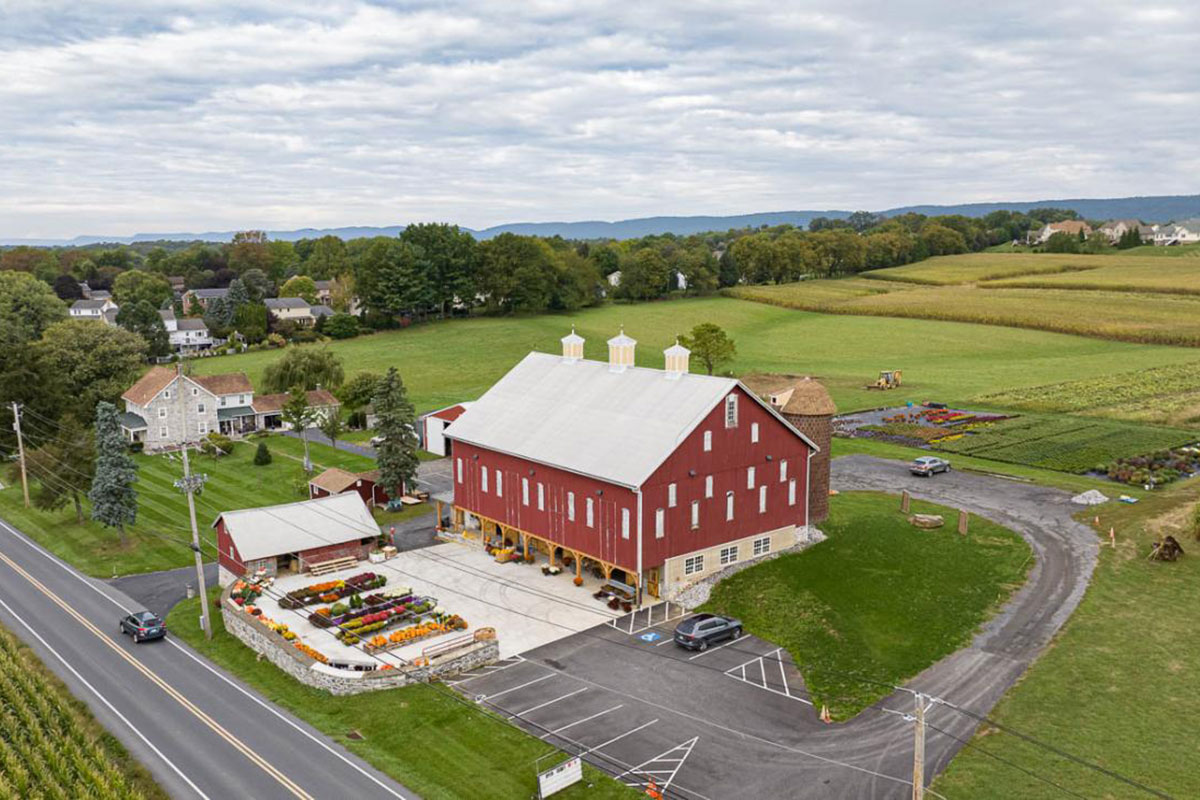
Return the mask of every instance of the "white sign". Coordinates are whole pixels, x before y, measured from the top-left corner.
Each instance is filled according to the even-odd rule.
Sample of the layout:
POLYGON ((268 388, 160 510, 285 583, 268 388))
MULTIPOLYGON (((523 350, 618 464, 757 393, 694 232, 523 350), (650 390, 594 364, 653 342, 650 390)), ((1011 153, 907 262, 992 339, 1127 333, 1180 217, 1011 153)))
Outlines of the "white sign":
POLYGON ((539 787, 539 798, 545 798, 582 780, 582 761, 578 756, 563 762, 556 766, 538 775, 539 787))

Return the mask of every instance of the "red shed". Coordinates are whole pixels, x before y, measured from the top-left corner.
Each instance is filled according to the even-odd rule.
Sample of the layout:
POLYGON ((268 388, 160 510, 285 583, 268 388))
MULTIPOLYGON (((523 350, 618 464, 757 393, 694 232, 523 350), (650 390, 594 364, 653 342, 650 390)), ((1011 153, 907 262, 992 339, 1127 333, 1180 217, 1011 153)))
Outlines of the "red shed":
POLYGON ((807 530, 811 458, 820 448, 736 379, 689 373, 689 351, 677 344, 665 351, 665 370, 634 367, 635 341, 622 333, 609 341, 608 362, 583 359, 583 339, 573 333, 563 339, 563 356, 531 352, 445 431, 454 444, 454 527, 468 533, 478 530, 554 557, 570 554, 579 568, 584 562, 658 597, 728 566, 791 546, 807 530))
POLYGON ((219 553, 219 581, 222 585, 249 572, 264 569, 270 574, 287 571, 302 572, 314 564, 345 558, 365 559, 381 532, 358 493, 349 492, 311 500, 274 506, 222 512, 214 522, 219 553))
POLYGON ((369 507, 384 506, 388 501, 388 495, 384 488, 378 484, 379 470, 358 473, 354 473, 337 468, 329 468, 309 481, 309 493, 311 499, 352 491, 357 493, 369 507))

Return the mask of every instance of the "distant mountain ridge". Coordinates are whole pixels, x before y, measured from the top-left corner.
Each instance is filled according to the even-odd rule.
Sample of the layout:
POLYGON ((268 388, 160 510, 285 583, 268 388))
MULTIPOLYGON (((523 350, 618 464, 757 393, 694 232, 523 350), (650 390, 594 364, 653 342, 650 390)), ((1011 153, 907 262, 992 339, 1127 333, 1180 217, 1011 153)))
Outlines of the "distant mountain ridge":
MULTIPOLYGON (((742 228, 789 224, 804 227, 815 217, 846 218, 851 212, 843 210, 798 210, 722 216, 657 216, 611 221, 541 222, 508 223, 479 230, 467 229, 479 239, 490 239, 502 232, 549 237, 557 235, 570 239, 627 239, 666 233, 681 235, 742 228)), ((1170 221, 1200 216, 1200 195, 1173 195, 1099 199, 1092 198, 937 205, 916 205, 894 208, 878 212, 885 216, 894 216, 912 212, 928 215, 959 214, 978 218, 997 210, 1027 211, 1041 207, 1069 208, 1089 219, 1135 218, 1147 221, 1170 221)), ((126 244, 164 240, 181 241, 229 242, 235 231, 197 233, 146 233, 123 237, 83 235, 67 239, 34 239, 0 238, 0 245, 77 246, 101 243, 126 244)), ((345 239, 399 235, 405 225, 380 226, 356 226, 266 231, 271 239, 290 241, 332 235, 345 239)))

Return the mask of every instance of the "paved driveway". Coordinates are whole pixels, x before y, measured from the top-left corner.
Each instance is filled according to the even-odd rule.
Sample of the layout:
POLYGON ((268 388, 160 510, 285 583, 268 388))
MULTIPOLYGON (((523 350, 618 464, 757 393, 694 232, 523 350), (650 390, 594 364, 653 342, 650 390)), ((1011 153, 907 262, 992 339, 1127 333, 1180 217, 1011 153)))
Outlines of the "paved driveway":
MULTIPOLYGON (((585 758, 628 783, 643 786, 652 778, 679 797, 900 798, 911 795, 912 727, 903 717, 914 706, 912 693, 899 690, 846 724, 826 725, 818 720, 801 677, 785 651, 752 635, 699 654, 677 649, 668 636, 681 610, 661 606, 577 634, 459 678, 456 688, 529 731, 585 758)), ((1038 559, 1027 583, 968 646, 922 672, 906 686, 984 715, 1023 672, 1078 605, 1094 567, 1098 545, 1092 531, 1071 519, 1072 508, 1067 493, 992 477, 957 472, 925 480, 910 475, 901 463, 854 455, 833 462, 833 485, 842 490, 910 490, 914 495, 967 509, 1017 530, 1032 546, 1038 559)), ((933 705, 927 714, 926 781, 932 781, 975 730, 973 719, 943 705, 933 705)))

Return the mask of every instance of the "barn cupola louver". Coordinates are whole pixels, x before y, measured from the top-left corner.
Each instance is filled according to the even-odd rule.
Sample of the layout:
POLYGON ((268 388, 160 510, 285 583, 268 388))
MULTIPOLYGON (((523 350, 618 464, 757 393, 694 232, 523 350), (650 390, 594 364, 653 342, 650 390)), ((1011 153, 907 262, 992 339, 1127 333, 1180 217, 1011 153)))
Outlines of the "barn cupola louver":
POLYGON ((562 346, 562 356, 564 361, 571 362, 576 362, 582 359, 585 340, 575 332, 574 326, 572 326, 571 334, 561 338, 562 346))
POLYGON ((624 334, 623 327, 617 336, 608 340, 610 372, 624 372, 627 368, 634 367, 636 341, 624 334))
POLYGON ((664 351, 666 377, 670 379, 676 379, 689 372, 690 351, 676 340, 675 344, 664 351))

